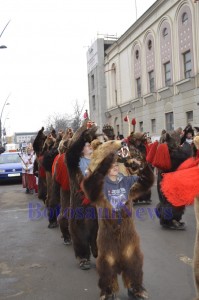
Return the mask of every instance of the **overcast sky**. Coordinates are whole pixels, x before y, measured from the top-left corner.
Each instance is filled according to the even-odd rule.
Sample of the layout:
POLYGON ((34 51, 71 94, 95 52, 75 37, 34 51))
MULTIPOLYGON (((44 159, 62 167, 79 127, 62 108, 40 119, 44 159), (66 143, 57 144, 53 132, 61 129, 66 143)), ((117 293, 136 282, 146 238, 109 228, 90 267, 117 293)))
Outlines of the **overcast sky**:
MULTIPOLYGON (((136 20, 135 0, 39 0, 0 0, 0 33, 10 19, 11 20, 0 39, 0 45, 6 45, 8 49, 0 49, 0 114, 2 111, 3 105, 7 97, 10 104, 4 107, 2 118, 2 125, 5 125, 8 134, 21 131, 38 131, 44 123, 48 116, 58 113, 72 114, 73 110, 73 103, 77 100, 81 106, 85 101, 85 109, 88 108, 88 92, 86 52, 88 48, 95 40, 98 34, 105 34, 121 36, 136 20)), ((137 0, 137 16, 140 17, 155 1, 151 0, 137 0)))

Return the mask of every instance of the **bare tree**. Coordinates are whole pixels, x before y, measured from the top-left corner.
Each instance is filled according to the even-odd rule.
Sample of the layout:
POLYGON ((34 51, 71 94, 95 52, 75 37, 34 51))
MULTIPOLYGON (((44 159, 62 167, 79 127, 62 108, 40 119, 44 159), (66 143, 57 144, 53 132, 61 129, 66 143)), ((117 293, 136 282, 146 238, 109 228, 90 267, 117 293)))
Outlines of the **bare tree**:
POLYGON ((53 129, 57 130, 55 131, 64 130, 65 132, 66 128, 71 127, 71 122, 72 124, 73 118, 71 116, 67 115, 63 115, 56 113, 53 115, 48 116, 48 117, 45 122, 45 130, 46 132, 50 132, 53 129))
POLYGON ((85 105, 85 100, 81 107, 80 105, 78 101, 79 100, 76 100, 73 106, 74 110, 74 116, 73 121, 71 125, 71 126, 75 132, 81 125, 82 121, 83 110, 85 105))
POLYGON ((63 115, 58 113, 52 114, 54 115, 49 115, 44 123, 45 130, 46 132, 50 132, 53 129, 57 130, 55 131, 64 130, 65 132, 66 128, 71 127, 74 131, 75 132, 81 125, 83 117, 83 113, 85 102, 81 105, 79 104, 78 100, 75 100, 73 107, 73 113, 72 115, 64 114, 63 115))

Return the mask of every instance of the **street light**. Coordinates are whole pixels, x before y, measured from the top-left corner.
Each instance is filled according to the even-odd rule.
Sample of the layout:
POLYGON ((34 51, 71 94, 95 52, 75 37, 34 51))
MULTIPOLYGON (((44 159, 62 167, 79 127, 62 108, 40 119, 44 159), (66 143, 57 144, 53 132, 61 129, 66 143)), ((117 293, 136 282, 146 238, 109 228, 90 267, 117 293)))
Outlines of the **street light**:
MULTIPOLYGON (((11 21, 10 19, 3 29, 0 35, 0 39, 2 35, 6 28, 10 22, 11 21)), ((1 44, 0 49, 4 49, 8 47, 4 45, 2 45, 1 44)))
POLYGON ((7 102, 9 97, 10 97, 10 94, 9 94, 4 103, 1 111, 0 120, 0 144, 2 144, 2 117, 4 109, 6 105, 10 105, 11 104, 7 102))

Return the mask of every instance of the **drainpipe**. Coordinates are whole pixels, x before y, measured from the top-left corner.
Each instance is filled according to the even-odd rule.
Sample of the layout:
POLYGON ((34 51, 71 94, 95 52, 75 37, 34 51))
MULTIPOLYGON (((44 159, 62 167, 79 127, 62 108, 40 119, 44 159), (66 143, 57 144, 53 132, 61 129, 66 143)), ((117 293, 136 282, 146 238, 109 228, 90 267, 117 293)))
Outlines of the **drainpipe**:
POLYGON ((119 105, 117 106, 119 111, 120 111, 120 116, 121 126, 121 130, 122 132, 121 133, 123 134, 123 125, 122 112, 121 107, 119 105))

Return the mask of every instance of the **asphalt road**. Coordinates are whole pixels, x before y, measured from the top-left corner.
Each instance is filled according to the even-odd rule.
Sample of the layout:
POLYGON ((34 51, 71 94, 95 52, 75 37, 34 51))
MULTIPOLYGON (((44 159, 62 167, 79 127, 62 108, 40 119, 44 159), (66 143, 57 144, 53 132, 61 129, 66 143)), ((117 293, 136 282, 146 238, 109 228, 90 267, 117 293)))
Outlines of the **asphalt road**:
MULTIPOLYGON (((48 222, 44 215, 36 220, 37 215, 31 214, 30 207, 36 207, 36 205, 43 205, 41 201, 37 199, 36 195, 27 195, 20 184, 0 184, 0 218, 1 222, 0 229, 0 299, 51 300, 64 300, 68 299, 93 300, 99 299, 98 278, 95 267, 95 260, 92 259, 93 268, 86 271, 80 270, 74 256, 72 246, 64 246, 59 228, 51 229, 47 228, 48 222)), ((195 219, 193 207, 188 207, 182 220, 187 223, 187 231, 172 231, 161 228, 158 220, 154 213, 154 209, 157 202, 156 186, 153 187, 152 194, 152 204, 148 206, 135 206, 135 217, 136 227, 141 239, 141 247, 144 254, 144 285, 149 294, 149 299, 154 300, 193 300, 195 293, 192 269, 192 262, 195 233, 195 219)), ((118 295, 120 300, 128 299, 126 291, 119 276, 120 291, 118 295)))

